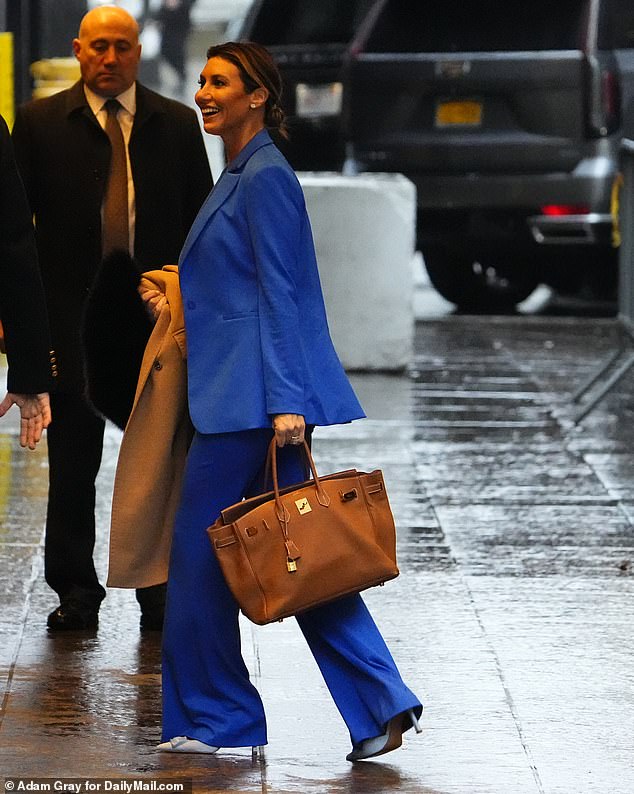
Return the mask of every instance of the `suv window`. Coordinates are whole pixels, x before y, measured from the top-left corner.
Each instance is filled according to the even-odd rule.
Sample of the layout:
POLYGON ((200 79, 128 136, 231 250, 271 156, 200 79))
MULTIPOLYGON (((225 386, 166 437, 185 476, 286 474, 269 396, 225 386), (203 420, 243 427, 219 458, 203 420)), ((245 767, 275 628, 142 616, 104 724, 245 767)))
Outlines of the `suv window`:
MULTIPOLYGON (((586 0, 488 0, 428 0, 423 4, 418 0, 388 0, 379 21, 363 49, 372 52, 467 52, 565 50, 582 48, 581 33, 587 6, 586 0)), ((619 0, 625 6, 633 0, 619 0)))
POLYGON ((633 0, 609 0, 604 6, 599 35, 599 49, 621 49, 634 48, 634 5, 633 0))
POLYGON ((347 44, 352 38, 359 24, 372 4, 374 0, 317 0, 269 0, 266 5, 266 13, 260 13, 253 28, 249 33, 251 39, 267 46, 293 44, 347 44))

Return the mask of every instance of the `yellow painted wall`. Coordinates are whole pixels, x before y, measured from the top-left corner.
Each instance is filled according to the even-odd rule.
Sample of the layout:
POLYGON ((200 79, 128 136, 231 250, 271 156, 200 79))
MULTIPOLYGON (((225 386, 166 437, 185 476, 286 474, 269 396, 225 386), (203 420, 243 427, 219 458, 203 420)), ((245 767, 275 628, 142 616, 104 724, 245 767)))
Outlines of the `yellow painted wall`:
POLYGON ((9 126, 12 127, 14 118, 14 82, 13 59, 13 38, 11 33, 7 32, 0 32, 0 113, 4 118, 9 126))

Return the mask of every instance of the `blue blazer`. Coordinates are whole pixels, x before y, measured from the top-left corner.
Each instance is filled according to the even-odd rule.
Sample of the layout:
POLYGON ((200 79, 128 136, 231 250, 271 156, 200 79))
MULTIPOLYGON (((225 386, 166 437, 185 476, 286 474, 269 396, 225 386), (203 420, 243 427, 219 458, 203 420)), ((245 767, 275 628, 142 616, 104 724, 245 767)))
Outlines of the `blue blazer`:
POLYGON ((329 333, 310 226, 303 193, 293 171, 265 130, 258 133, 226 168, 198 214, 180 255, 179 270, 187 338, 189 407, 194 427, 201 433, 221 433, 271 426, 272 414, 293 413, 304 415, 307 424, 324 425, 347 422, 364 416, 335 351, 329 333))

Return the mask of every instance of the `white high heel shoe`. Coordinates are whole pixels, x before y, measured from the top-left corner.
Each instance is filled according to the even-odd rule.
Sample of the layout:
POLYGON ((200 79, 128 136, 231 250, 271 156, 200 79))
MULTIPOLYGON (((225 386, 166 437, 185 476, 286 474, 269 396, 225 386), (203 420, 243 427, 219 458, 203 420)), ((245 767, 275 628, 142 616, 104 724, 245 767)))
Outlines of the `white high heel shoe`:
POLYGON ((379 736, 367 739, 354 746, 352 751, 345 758, 350 761, 355 761, 367 759, 387 753, 401 746, 402 742, 402 734, 411 727, 415 728, 416 733, 421 733, 422 729, 413 709, 409 709, 392 718, 386 725, 386 732, 379 736))
POLYGON ((172 738, 168 741, 158 744, 156 750, 166 752, 215 754, 219 749, 218 747, 206 744, 196 739, 192 739, 185 736, 178 736, 172 738))

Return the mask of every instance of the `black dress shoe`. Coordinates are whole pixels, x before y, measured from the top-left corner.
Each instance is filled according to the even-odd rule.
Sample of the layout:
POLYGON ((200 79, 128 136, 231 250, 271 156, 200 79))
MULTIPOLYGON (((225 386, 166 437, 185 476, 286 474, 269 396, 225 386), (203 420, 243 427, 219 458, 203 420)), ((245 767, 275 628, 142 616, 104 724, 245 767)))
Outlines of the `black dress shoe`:
POLYGON ((98 609, 84 607, 72 602, 62 602, 60 606, 48 615, 47 622, 48 630, 54 632, 96 629, 98 625, 98 609))

